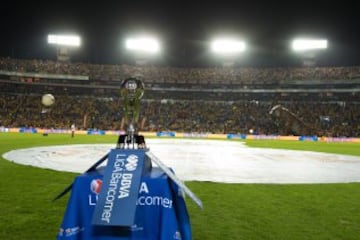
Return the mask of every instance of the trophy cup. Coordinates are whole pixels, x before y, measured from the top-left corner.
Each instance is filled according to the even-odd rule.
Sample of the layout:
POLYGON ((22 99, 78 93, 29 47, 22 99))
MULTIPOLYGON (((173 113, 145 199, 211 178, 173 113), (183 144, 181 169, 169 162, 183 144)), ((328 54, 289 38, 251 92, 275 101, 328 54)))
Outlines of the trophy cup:
POLYGON ((137 127, 139 119, 140 104, 140 100, 144 93, 144 86, 141 80, 134 78, 129 78, 122 82, 120 92, 124 105, 125 125, 127 125, 127 131, 125 135, 120 135, 117 144, 117 148, 123 149, 128 148, 133 148, 131 149, 137 148, 142 149, 146 147, 143 135, 138 135, 137 131, 137 127))

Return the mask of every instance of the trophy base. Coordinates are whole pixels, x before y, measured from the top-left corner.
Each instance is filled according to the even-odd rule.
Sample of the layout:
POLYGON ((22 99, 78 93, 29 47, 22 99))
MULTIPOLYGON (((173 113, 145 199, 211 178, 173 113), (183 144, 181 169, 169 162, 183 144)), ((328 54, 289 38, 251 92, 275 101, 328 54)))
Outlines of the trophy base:
POLYGON ((119 136, 117 144, 117 148, 122 149, 145 149, 146 147, 145 140, 144 136, 135 134, 133 135, 128 134, 124 134, 119 136))
MULTIPOLYGON (((141 153, 142 151, 146 152, 149 150, 146 148, 145 139, 143 135, 133 134, 121 134, 123 135, 119 135, 116 149, 119 150, 127 151, 134 150, 139 150, 134 152, 136 152, 140 151, 141 153)), ((146 154, 144 158, 143 171, 142 175, 146 175, 150 173, 152 168, 152 163, 151 158, 149 158, 146 154)))

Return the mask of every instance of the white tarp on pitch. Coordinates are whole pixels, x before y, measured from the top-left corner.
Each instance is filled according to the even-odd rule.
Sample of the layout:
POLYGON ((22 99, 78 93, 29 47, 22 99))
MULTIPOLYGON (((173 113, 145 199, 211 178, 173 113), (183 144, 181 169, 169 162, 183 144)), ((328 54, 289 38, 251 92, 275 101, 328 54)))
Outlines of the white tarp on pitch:
MULTIPOLYGON (((349 182, 360 182, 360 157, 352 156, 320 153, 304 151, 284 150, 257 148, 250 148, 240 142, 205 140, 167 139, 147 139, 147 145, 153 154, 174 170, 177 176, 186 181, 193 180, 232 183, 326 183, 349 182)), ((2 157, 16 163, 57 170, 81 173, 88 169, 92 164, 108 153, 110 149, 115 147, 115 144, 80 144, 78 145, 68 145, 31 148, 15 150, 5 153, 2 157)))

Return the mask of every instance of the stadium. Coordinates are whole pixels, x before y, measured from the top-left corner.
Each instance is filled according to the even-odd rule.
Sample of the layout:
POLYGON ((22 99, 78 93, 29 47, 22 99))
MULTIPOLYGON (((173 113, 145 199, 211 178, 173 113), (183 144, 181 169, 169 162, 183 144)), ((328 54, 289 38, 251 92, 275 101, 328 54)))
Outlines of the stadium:
MULTIPOLYGON (((120 80, 142 72, 146 89, 141 108, 141 116, 146 116, 143 132, 149 140, 150 149, 158 145, 152 138, 219 139, 231 142, 244 142, 249 146, 271 148, 283 148, 359 156, 359 95, 358 67, 276 69, 232 69, 228 71, 221 69, 197 69, 159 68, 143 66, 119 66, 115 65, 99 66, 36 60, 25 60, 2 58, 1 62, 2 122, 2 154, 17 149, 48 145, 79 144, 94 144, 115 143, 117 135, 121 132, 122 103, 119 94, 120 80), (51 92, 56 98, 54 106, 48 111, 44 111, 40 101, 42 94, 51 92), (300 118, 274 116, 269 113, 279 103, 300 118), (70 139, 70 124, 76 122, 77 130, 75 138, 70 139), (63 67, 68 73, 54 72, 63 67)), ((257 173, 254 168, 247 176, 239 170, 234 172, 246 180, 224 184, 225 180, 212 180, 208 178, 185 178, 189 185, 204 201, 205 210, 200 211, 189 201, 189 206, 195 239, 219 239, 226 231, 230 239, 239 236, 252 237, 253 227, 257 228, 256 237, 286 238, 291 234, 298 234, 297 240, 307 236, 314 239, 340 235, 348 239, 355 239, 357 234, 358 204, 359 158, 354 157, 351 168, 355 170, 353 178, 323 182, 318 174, 311 185, 308 181, 298 182, 294 181, 263 185, 266 181, 249 180, 249 176, 269 172, 257 173), (228 226, 234 217, 239 220, 228 231, 228 226), (212 230, 208 230, 207 223, 219 226, 212 230), (225 224, 218 222, 218 218, 225 219, 225 224)), ((107 150, 103 147, 98 149, 97 158, 86 156, 90 161, 72 173, 53 171, 47 166, 43 169, 20 165, 1 160, 3 181, 2 194, 3 224, 11 222, 10 226, 2 227, 2 237, 9 239, 33 237, 39 239, 45 239, 54 236, 61 219, 66 199, 52 204, 51 199, 73 179, 75 173, 81 173, 86 165, 96 160, 107 150), (36 226, 44 230, 36 232, 29 230, 36 226)), ((28 153, 20 156, 19 163, 35 166, 37 164, 25 163, 28 153)), ((343 171, 345 176, 352 173, 337 166, 337 173, 343 171)), ((343 161, 328 156, 324 161, 343 161)), ((176 159, 186 165, 186 155, 182 161, 181 156, 176 159)), ((179 167, 179 176, 187 177, 185 173, 179 167)), ((205 156, 205 165, 211 154, 205 156)), ((47 155, 42 161, 51 161, 47 155)), ((36 154, 27 160, 40 156, 36 154)))
MULTIPOLYGON (((298 62, 291 64, 251 65, 238 61, 246 46, 241 42, 225 42, 225 48, 216 48, 217 64, 194 66, 165 63, 157 64, 151 53, 139 53, 132 42, 127 50, 134 61, 117 62, 79 60, 74 47, 58 41, 60 36, 48 35, 48 43, 55 54, 18 56, 0 53, 0 176, 0 239, 53 239, 57 236, 69 198, 69 193, 56 201, 52 200, 79 175, 116 145, 119 135, 127 132, 125 101, 119 92, 124 79, 135 78, 142 81, 145 91, 140 104, 139 120, 136 125, 140 134, 146 138, 147 147, 178 175, 202 201, 204 206, 202 210, 186 195, 185 200, 189 212, 193 239, 357 239, 360 234, 360 71, 360 64, 327 64, 321 62, 321 49, 310 50, 310 54, 296 53, 298 62)), ((142 198, 141 205, 160 203, 164 206, 170 206, 167 198, 149 198, 142 198)), ((74 37, 77 48, 80 40, 74 37)), ((152 42, 151 47, 160 47, 152 42)), ((182 239, 177 234, 173 239, 182 239)))

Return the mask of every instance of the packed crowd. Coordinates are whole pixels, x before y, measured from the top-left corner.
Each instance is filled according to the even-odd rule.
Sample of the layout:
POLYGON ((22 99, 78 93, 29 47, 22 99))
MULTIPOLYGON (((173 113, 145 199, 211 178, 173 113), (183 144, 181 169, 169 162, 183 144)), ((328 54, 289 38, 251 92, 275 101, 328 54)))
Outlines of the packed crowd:
POLYGON ((288 68, 252 68, 248 67, 230 68, 184 68, 166 67, 144 66, 114 65, 101 65, 81 63, 67 63, 48 60, 23 60, 7 58, 0 58, 0 70, 14 72, 27 73, 60 74, 78 76, 88 76, 91 81, 119 81, 134 75, 140 75, 145 76, 147 82, 152 83, 156 82, 163 83, 218 84, 216 83, 229 84, 236 84, 243 83, 249 84, 262 82, 271 84, 286 80, 333 80, 356 79, 360 78, 360 67, 310 67, 288 68))
MULTIPOLYGON (((109 65, 76 64, 37 60, 19 60, 0 57, 0 93, 0 126, 13 127, 26 127, 69 128, 74 121, 80 129, 93 128, 107 130, 120 130, 124 116, 122 101, 119 97, 119 85, 91 85, 95 82, 119 81, 131 76, 141 73, 146 83, 156 83, 150 90, 145 92, 142 102, 140 115, 145 123, 142 130, 147 131, 169 131, 211 133, 242 133, 291 135, 296 134, 360 137, 360 100, 358 91, 328 92, 298 92, 244 91, 244 86, 237 92, 233 83, 240 81, 249 83, 263 81, 273 89, 279 88, 279 83, 294 80, 305 81, 326 79, 347 81, 343 87, 348 89, 359 88, 360 67, 304 68, 294 69, 278 68, 266 69, 244 68, 236 69, 232 68, 190 69, 109 65), (51 84, 51 79, 47 82, 39 83, 14 81, 6 76, 20 76, 27 73, 54 74, 78 76, 83 75, 89 76, 90 81, 75 82, 71 80, 51 84), (272 107, 280 103, 312 128, 303 129, 290 119, 269 114, 272 107), (48 110, 40 104, 41 94, 52 92, 56 97, 56 104, 48 110), (192 89, 192 83, 214 86, 220 82, 226 83, 230 90, 222 91, 215 87, 206 91, 192 89), (184 83, 182 90, 172 86, 173 83, 184 83)), ((320 85, 316 87, 329 88, 329 85, 320 85)), ((338 82, 333 87, 342 87, 338 82)), ((308 85, 309 90, 316 85, 308 85)))
MULTIPOLYGON (((304 135, 360 137, 360 104, 304 102, 285 102, 281 104, 287 108, 304 122, 311 126, 311 130, 303 129, 299 125, 295 130, 291 119, 279 118, 269 113, 276 103, 267 101, 235 102, 228 102, 177 100, 166 101, 162 100, 144 100, 141 104, 140 121, 144 121, 143 131, 167 131, 209 133, 247 133, 274 135, 304 135)), ((74 121, 77 127, 85 129, 121 130, 121 121, 124 116, 122 100, 118 98, 109 98, 57 96, 55 105, 48 109, 44 108, 41 104, 39 95, 6 95, 0 97, 0 125, 11 127, 24 127, 69 128, 74 121)))

